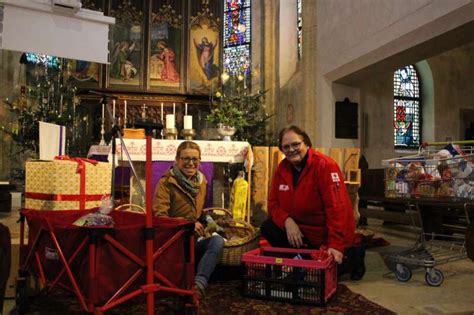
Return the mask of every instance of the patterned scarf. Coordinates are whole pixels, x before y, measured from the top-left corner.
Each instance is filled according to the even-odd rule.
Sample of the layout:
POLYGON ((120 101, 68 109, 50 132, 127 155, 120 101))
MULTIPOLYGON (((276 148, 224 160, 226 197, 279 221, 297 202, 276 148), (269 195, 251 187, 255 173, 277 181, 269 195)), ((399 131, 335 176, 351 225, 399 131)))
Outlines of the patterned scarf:
POLYGON ((200 190, 200 184, 202 181, 202 175, 198 170, 197 172, 192 178, 188 179, 179 169, 176 165, 174 165, 171 171, 172 175, 175 177, 179 185, 185 189, 192 197, 196 197, 200 190))

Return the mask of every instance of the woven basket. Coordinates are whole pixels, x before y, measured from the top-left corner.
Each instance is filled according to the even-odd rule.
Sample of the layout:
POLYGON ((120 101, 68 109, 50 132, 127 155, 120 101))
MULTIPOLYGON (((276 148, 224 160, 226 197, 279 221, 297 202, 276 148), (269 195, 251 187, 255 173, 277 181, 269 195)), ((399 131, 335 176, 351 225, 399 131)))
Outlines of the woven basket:
POLYGON ((203 210, 212 216, 215 220, 220 217, 224 217, 229 221, 229 226, 224 227, 224 230, 228 238, 233 235, 238 238, 229 239, 225 241, 222 256, 220 262, 224 265, 236 266, 241 264, 241 256, 248 251, 257 248, 259 245, 259 241, 260 231, 247 222, 242 220, 232 218, 232 214, 229 210, 222 208, 218 208, 207 208, 203 210))
POLYGON ((115 208, 115 211, 122 211, 135 212, 143 214, 146 214, 146 210, 142 207, 140 205, 134 204, 123 204, 115 208))

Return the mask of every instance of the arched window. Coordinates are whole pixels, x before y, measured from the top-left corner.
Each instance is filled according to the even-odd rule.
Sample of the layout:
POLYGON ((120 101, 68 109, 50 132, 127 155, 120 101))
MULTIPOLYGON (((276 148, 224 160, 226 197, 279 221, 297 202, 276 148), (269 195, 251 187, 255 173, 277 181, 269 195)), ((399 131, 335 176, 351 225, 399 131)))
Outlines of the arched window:
POLYGON ((394 112, 393 116, 394 122, 394 144, 395 148, 418 148, 420 144, 420 132, 421 128, 420 124, 421 120, 420 113, 421 115, 420 84, 418 75, 413 65, 408 65, 395 71, 394 76, 394 100, 393 104, 394 112))
POLYGON ((303 24, 302 17, 302 0, 297 0, 297 44, 298 60, 301 60, 302 54, 302 22, 303 24))
POLYGON ((248 75, 250 72, 251 52, 250 48, 251 40, 251 0, 224 0, 224 19, 223 40, 224 52, 223 50, 224 71, 232 75, 239 75, 244 74, 248 75))

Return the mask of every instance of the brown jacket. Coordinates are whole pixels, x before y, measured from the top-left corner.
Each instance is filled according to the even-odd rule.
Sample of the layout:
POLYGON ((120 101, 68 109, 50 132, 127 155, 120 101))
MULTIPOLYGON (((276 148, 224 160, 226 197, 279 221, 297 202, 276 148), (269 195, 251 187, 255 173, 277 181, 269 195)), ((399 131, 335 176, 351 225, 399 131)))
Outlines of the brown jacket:
POLYGON ((155 216, 179 217, 187 220, 194 221, 198 219, 201 215, 203 210, 206 192, 206 188, 207 182, 204 175, 201 173, 202 181, 200 185, 200 190, 196 197, 194 198, 178 184, 177 179, 168 171, 161 178, 156 187, 155 195, 153 205, 153 212, 155 216))

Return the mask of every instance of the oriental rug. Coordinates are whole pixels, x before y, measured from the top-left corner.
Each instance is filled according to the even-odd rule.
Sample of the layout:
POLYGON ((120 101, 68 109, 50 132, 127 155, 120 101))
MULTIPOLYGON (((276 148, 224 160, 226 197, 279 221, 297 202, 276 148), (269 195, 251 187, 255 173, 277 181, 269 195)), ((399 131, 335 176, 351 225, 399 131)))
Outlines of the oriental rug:
MULTIPOLYGON (((396 314, 391 311, 377 304, 370 301, 361 295, 353 292, 343 284, 338 285, 337 293, 325 307, 318 307, 307 305, 295 305, 287 303, 248 298, 241 295, 240 291, 241 281, 230 281, 213 283, 208 287, 206 297, 201 302, 200 315, 222 314, 229 315, 233 314, 246 315, 252 315, 309 314, 314 315, 325 314, 396 314)), ((80 306, 76 299, 62 291, 57 290, 46 295, 31 299, 28 311, 21 314, 47 315, 65 314, 69 315, 82 314, 80 306)), ((146 314, 146 303, 123 306, 106 312, 104 314, 135 314, 139 315, 146 314)), ((182 310, 176 308, 176 302, 156 305, 155 314, 185 314, 182 310)), ((20 314, 17 310, 13 310, 10 314, 20 314)))

